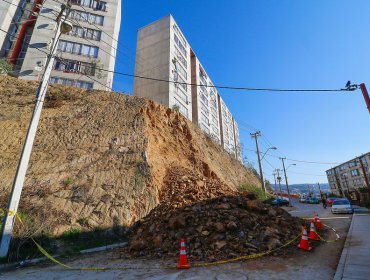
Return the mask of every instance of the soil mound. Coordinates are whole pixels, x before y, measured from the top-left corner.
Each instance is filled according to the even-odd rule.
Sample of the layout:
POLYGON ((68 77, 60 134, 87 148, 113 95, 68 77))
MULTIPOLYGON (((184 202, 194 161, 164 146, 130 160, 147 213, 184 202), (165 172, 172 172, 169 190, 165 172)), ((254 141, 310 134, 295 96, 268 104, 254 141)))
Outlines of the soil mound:
POLYGON ((266 205, 257 200, 251 199, 252 196, 244 195, 226 195, 189 204, 183 203, 181 207, 176 207, 176 202, 171 206, 169 202, 159 205, 154 209, 143 219, 136 224, 130 239, 129 251, 133 256, 172 257, 178 257, 180 238, 185 238, 187 254, 191 260, 212 261, 237 257, 271 250, 279 247, 298 236, 301 230, 302 221, 289 215, 286 211, 266 205))

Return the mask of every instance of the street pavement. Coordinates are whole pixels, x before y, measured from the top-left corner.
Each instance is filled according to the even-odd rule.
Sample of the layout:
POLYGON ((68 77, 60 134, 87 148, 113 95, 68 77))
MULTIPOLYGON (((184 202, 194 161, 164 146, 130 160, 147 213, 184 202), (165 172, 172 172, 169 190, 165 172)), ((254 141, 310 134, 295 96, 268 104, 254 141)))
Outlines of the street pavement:
MULTIPOLYGON (((334 228, 341 238, 336 242, 330 243, 310 243, 315 249, 309 252, 292 248, 288 254, 283 257, 279 255, 272 255, 245 261, 205 267, 193 267, 188 270, 158 268, 162 265, 174 265, 173 263, 163 262, 159 260, 141 259, 125 259, 120 251, 111 251, 80 255, 70 258, 59 259, 72 267, 110 267, 112 270, 100 271, 71 270, 57 265, 40 265, 22 268, 4 273, 0 272, 0 279, 8 280, 15 279, 44 280, 52 279, 56 280, 117 279, 147 279, 164 280, 199 279, 204 280, 239 279, 252 280, 279 279, 322 280, 332 279, 336 271, 338 261, 341 255, 345 237, 351 221, 351 215, 332 215, 330 209, 323 209, 321 205, 300 204, 297 200, 292 200, 293 207, 287 207, 292 214, 304 218, 310 218, 318 212, 324 223, 334 228)), ((335 239, 335 234, 329 229, 327 238, 331 240, 335 239)))
POLYGON ((370 253, 370 212, 365 208, 356 207, 348 234, 336 272, 333 280, 366 280, 370 279, 369 253, 370 253))

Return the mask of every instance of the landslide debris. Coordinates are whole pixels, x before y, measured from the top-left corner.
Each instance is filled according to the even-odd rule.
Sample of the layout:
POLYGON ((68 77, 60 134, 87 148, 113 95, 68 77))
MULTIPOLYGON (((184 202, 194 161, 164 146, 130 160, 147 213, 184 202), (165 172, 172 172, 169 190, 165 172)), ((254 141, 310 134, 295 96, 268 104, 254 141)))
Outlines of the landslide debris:
POLYGON ((254 195, 249 193, 240 194, 228 188, 217 180, 203 180, 192 171, 181 168, 172 168, 166 177, 167 184, 161 194, 161 203, 133 227, 128 249, 130 254, 135 257, 147 256, 167 258, 172 257, 178 257, 180 238, 185 238, 187 255, 191 260, 212 261, 237 257, 266 251, 277 248, 298 236, 301 230, 302 220, 292 217, 284 210, 266 205, 255 199, 254 195))
MULTIPOLYGON (((236 159, 208 137, 194 124, 177 112, 148 100, 117 93, 93 90, 86 91, 82 89, 57 85, 51 85, 48 90, 47 97, 40 121, 21 198, 19 210, 32 220, 31 233, 37 235, 41 234, 56 236, 75 229, 85 232, 92 232, 97 229, 111 230, 118 229, 124 230, 146 215, 168 196, 173 197, 177 196, 167 192, 166 186, 170 184, 178 185, 184 183, 180 177, 169 180, 165 177, 174 165, 192 170, 199 180, 206 182, 204 189, 215 188, 219 193, 208 190, 203 194, 202 199, 208 199, 218 195, 230 195, 237 186, 247 184, 259 185, 259 179, 236 159)), ((0 206, 5 208, 34 104, 37 82, 30 82, 0 75, 0 206)), ((189 197, 187 201, 196 201, 189 197)))

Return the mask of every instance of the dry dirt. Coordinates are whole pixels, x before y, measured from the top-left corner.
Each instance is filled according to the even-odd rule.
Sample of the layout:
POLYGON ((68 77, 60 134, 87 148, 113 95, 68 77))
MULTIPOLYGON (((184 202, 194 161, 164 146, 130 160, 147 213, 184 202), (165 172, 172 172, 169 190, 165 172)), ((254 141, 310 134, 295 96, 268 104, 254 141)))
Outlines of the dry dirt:
MULTIPOLYGON (((124 227, 130 226, 136 221, 146 216, 161 201, 160 192, 166 185, 177 183, 165 179, 173 168, 181 168, 184 172, 191 171, 202 180, 216 182, 231 191, 235 191, 236 187, 245 183, 259 185, 257 178, 217 144, 203 134, 198 127, 183 117, 177 112, 147 100, 116 93, 100 91, 89 91, 55 85, 50 86, 33 149, 20 204, 20 211, 31 216, 39 232, 57 235, 75 227, 88 231, 97 228, 110 228, 117 225, 124 227)), ((0 77, 0 207, 5 207, 33 108, 37 84, 8 77, 0 77)))

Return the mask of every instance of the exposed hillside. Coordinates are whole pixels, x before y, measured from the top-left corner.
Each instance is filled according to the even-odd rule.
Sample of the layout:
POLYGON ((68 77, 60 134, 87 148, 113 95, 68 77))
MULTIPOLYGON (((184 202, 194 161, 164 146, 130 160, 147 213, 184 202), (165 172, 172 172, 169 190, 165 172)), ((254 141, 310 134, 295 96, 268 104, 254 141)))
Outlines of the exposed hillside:
MULTIPOLYGON (((244 183, 258 184, 258 179, 216 144, 207 137, 193 124, 176 112, 147 100, 103 91, 85 91, 74 88, 51 85, 41 118, 20 205, 22 211, 32 215, 40 229, 57 235, 72 227, 80 227, 85 230, 96 228, 109 228, 116 225, 127 226, 148 214, 160 201, 160 193, 165 184, 181 184, 167 179, 173 170, 183 169, 195 172, 198 177, 225 185, 232 190, 244 183)), ((32 111, 37 84, 7 77, 0 77, 0 178, 1 190, 0 197, 1 207, 5 206, 7 195, 10 189, 32 111)))

